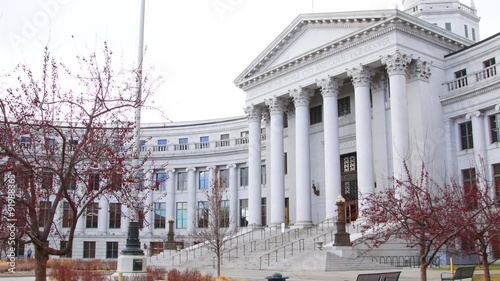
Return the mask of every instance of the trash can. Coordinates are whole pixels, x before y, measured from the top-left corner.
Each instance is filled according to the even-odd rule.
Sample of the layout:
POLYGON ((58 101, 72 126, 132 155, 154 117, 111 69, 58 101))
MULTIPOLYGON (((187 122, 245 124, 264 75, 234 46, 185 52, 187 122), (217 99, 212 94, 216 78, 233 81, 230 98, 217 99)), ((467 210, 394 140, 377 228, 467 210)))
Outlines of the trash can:
POLYGON ((280 273, 274 273, 273 275, 269 276, 266 277, 267 280, 278 281, 284 281, 290 277, 282 276, 282 274, 280 273))

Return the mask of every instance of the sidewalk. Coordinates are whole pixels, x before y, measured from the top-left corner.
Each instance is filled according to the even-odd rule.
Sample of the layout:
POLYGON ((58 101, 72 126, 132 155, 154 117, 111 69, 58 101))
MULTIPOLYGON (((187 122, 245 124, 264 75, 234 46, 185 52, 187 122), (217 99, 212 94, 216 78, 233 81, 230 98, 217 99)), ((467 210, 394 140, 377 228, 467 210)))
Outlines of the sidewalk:
MULTIPOLYGON (((358 274, 363 273, 376 272, 378 271, 341 271, 317 272, 309 271, 304 267, 302 268, 295 268, 288 271, 278 271, 284 276, 288 276, 287 281, 322 281, 326 280, 345 281, 355 281, 358 274)), ((265 277, 271 275, 277 271, 261 270, 223 269, 221 271, 222 275, 238 279, 255 280, 266 280, 265 277)), ((402 271, 399 281, 420 281, 420 268, 400 268, 402 269, 390 270, 388 271, 402 271)), ((35 280, 34 276, 27 276, 25 275, 19 276, 3 274, 0 276, 0 280, 11 281, 33 281, 35 280)), ((429 269, 427 272, 427 281, 440 281, 440 273, 449 271, 446 269, 429 269)), ((215 276, 215 270, 205 268, 200 270, 202 273, 209 273, 215 276)), ((482 274, 482 270, 477 270, 476 268, 475 274, 482 274)), ((490 273, 500 274, 500 270, 495 270, 490 273)), ((177 268, 180 270, 184 270, 184 268, 177 268)), ((379 272, 387 271, 389 270, 382 270, 379 272)))

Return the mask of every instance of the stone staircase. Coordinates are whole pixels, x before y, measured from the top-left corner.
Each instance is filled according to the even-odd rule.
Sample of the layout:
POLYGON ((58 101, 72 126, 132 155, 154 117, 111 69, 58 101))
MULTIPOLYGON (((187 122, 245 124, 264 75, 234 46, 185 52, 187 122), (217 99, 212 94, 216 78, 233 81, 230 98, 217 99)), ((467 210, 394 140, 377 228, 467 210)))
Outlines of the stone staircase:
MULTIPOLYGON (((222 268, 257 270, 274 270, 303 271, 370 270, 390 269, 395 267, 372 262, 370 257, 356 259, 337 256, 333 252, 329 251, 334 238, 335 229, 333 221, 326 221, 316 226, 305 228, 289 228, 284 232, 277 228, 269 228, 244 231, 232 237, 226 241, 222 257, 222 268), (324 244, 323 248, 318 244, 324 244)), ((165 252, 149 259, 149 264, 153 266, 172 268, 215 268, 216 258, 206 245, 199 244, 179 251, 165 252)))

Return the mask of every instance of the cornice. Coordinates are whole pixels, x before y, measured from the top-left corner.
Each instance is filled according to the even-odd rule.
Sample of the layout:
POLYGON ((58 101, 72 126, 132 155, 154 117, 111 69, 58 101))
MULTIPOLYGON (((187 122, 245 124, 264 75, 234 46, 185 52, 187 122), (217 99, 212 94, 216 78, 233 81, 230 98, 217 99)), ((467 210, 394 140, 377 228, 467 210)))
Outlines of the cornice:
MULTIPOLYGON (((260 67, 252 70, 246 74, 244 79, 235 84, 244 90, 258 86, 272 79, 280 77, 296 70, 296 68, 306 66, 333 55, 367 42, 395 30, 403 32, 430 43, 452 51, 456 51, 463 48, 467 45, 466 40, 457 36, 452 36, 444 31, 438 30, 435 26, 406 14, 400 13, 396 13, 392 17, 386 18, 372 19, 375 24, 362 29, 357 33, 350 34, 328 43, 297 57, 291 59, 285 62, 257 75, 252 76, 260 67)), ((308 28, 302 28, 303 32, 308 28)), ((306 24, 304 19, 301 23, 306 24)), ((276 56, 274 60, 280 56, 276 56)), ((281 42, 286 43, 286 41, 281 42)))
POLYGON ((461 94, 444 96, 440 99, 441 104, 443 105, 447 105, 458 102, 473 98, 486 93, 500 88, 500 82, 497 82, 497 83, 489 85, 483 88, 475 90, 461 94))

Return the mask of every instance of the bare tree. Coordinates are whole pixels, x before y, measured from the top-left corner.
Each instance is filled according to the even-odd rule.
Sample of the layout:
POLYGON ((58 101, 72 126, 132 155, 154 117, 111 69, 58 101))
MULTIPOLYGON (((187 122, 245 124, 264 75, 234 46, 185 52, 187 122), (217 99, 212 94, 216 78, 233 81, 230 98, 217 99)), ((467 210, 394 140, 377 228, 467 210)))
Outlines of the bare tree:
POLYGON ((225 241, 225 239, 234 233, 229 227, 230 218, 229 209, 229 200, 227 199, 226 190, 222 181, 218 176, 218 170, 216 167, 213 171, 212 179, 210 183, 210 188, 206 190, 206 194, 207 200, 203 207, 198 209, 198 227, 201 227, 198 234, 205 242, 208 247, 215 253, 217 260, 217 276, 220 277, 222 253, 225 241))
POLYGON ((405 163, 406 175, 404 181, 392 177, 392 185, 381 191, 367 196, 362 211, 362 215, 365 219, 368 230, 356 243, 362 243, 367 245, 369 251, 393 239, 400 239, 406 242, 409 248, 418 248, 421 268, 421 281, 427 281, 427 268, 438 252, 461 233, 467 225, 473 222, 474 212, 468 218, 461 215, 469 210, 463 202, 464 194, 462 187, 454 183, 446 184, 439 184, 431 179, 423 164, 419 177, 413 177, 405 163))
POLYGON ((15 238, 17 244, 20 240, 34 245, 36 265, 35 276, 37 281, 46 280, 46 265, 49 255, 65 255, 71 250, 78 219, 97 215, 96 202, 104 196, 117 198, 130 207, 141 206, 142 198, 131 198, 139 181, 137 172, 148 158, 147 152, 137 164, 129 160, 138 155, 134 139, 134 109, 142 105, 156 87, 157 79, 144 78, 142 85, 142 100, 136 100, 138 74, 117 68, 112 59, 112 53, 105 43, 102 53, 93 52, 87 56, 76 56, 77 68, 70 68, 71 63, 60 63, 45 47, 41 71, 26 64, 20 64, 8 75, 1 77, 2 97, 0 101, 0 174, 4 180, 0 187, 0 196, 4 207, 1 221, 2 227, 18 234, 15 238), (48 244, 52 236, 68 242, 64 248, 48 244), (61 220, 56 220, 58 207, 64 209, 61 220))

